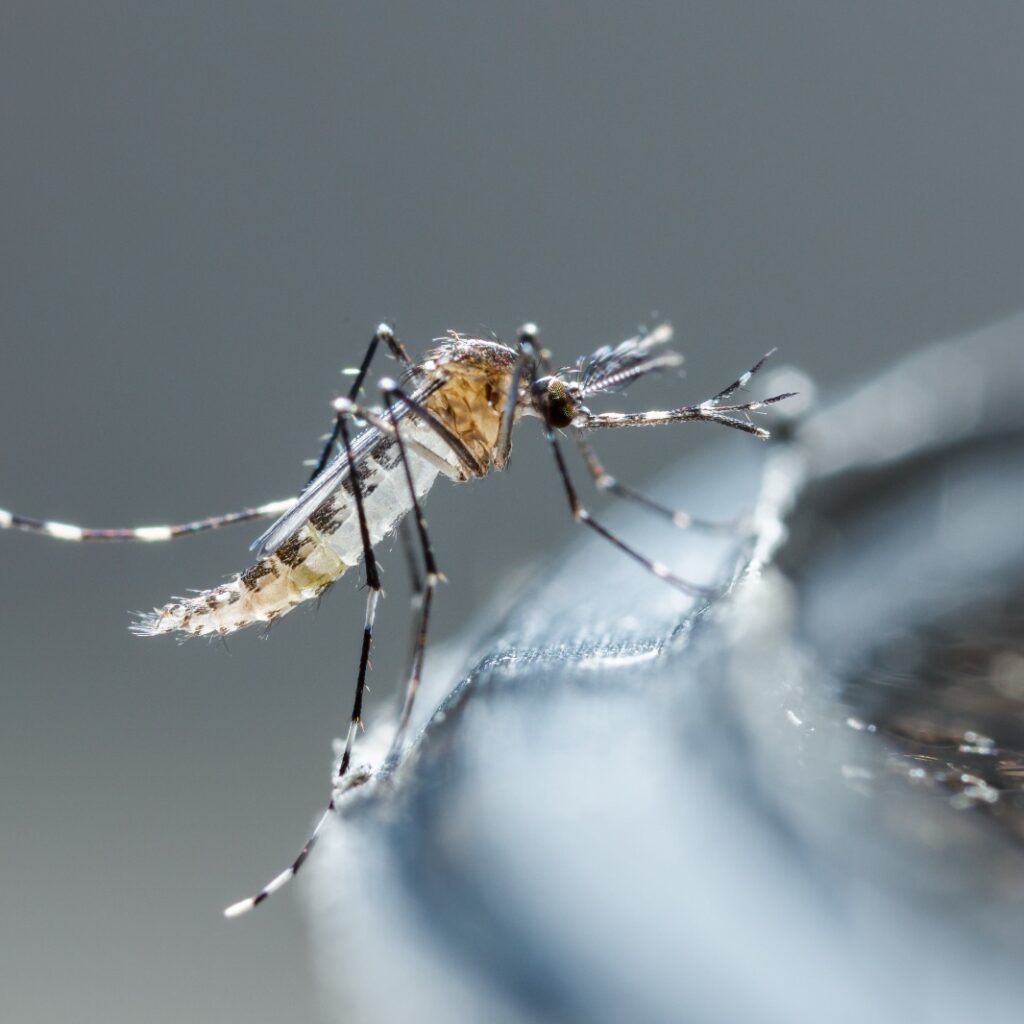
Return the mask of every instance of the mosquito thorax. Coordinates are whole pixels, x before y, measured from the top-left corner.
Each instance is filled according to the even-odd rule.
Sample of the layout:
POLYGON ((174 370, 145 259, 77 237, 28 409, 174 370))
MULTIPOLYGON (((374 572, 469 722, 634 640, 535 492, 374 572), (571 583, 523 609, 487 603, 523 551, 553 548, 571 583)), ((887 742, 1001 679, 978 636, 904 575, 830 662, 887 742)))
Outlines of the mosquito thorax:
POLYGON ((571 426, 577 411, 577 404, 564 381, 555 375, 538 379, 531 388, 531 398, 534 408, 550 427, 563 428, 571 426))

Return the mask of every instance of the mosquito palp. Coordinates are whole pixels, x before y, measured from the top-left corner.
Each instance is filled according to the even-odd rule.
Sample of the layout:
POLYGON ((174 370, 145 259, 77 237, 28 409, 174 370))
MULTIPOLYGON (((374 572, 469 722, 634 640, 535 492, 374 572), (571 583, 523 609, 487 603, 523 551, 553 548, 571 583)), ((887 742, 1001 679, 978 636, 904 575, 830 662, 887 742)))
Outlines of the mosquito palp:
POLYGON ((181 524, 120 529, 92 529, 0 511, 0 528, 16 529, 64 540, 157 542, 271 516, 275 522, 255 541, 256 562, 225 583, 171 601, 139 617, 131 628, 140 635, 221 636, 260 622, 267 627, 296 606, 317 598, 349 569, 363 564, 367 594, 352 713, 332 780, 332 795, 326 810, 293 863, 255 895, 230 906, 224 913, 231 918, 258 906, 299 871, 337 807, 340 796, 376 777, 371 769, 353 767, 381 587, 376 549, 384 538, 400 530, 412 583, 415 630, 404 699, 386 766, 399 760, 422 676, 434 593, 441 576, 421 506, 439 475, 460 483, 507 468, 515 426, 525 416, 540 418, 573 519, 614 546, 653 575, 690 595, 710 600, 716 588, 689 581, 637 549, 595 519, 576 491, 558 434, 570 429, 595 486, 682 526, 732 530, 736 523, 710 523, 669 508, 620 482, 601 464, 587 436, 593 430, 700 422, 717 424, 765 439, 770 435, 749 417, 793 396, 789 392, 746 402, 727 401, 748 385, 772 351, 708 400, 663 411, 591 412, 586 401, 611 395, 651 373, 679 367, 683 357, 666 347, 673 329, 665 323, 614 346, 603 346, 566 369, 554 367, 533 323, 520 327, 516 346, 450 332, 420 360, 414 363, 388 324, 377 327, 345 396, 334 402, 334 420, 306 485, 297 497, 181 524), (404 368, 400 381, 380 380, 381 405, 369 407, 360 401, 375 355, 382 347, 404 368))

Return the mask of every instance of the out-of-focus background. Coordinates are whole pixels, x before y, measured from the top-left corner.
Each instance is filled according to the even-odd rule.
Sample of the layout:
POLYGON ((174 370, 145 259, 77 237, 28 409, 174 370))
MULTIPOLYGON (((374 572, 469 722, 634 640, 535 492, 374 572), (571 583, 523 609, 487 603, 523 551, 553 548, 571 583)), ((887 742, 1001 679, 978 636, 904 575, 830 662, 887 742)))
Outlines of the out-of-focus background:
MULTIPOLYGON (((382 317, 417 351, 447 328, 511 337, 519 321, 537 319, 550 349, 567 361, 662 314, 676 324, 689 376, 637 389, 616 408, 705 398, 773 344, 828 388, 863 378, 921 342, 1003 316, 1024 304, 1024 206, 1021 202, 1024 10, 1016 2, 790 3, 511 5, 38 4, 9 0, 0 14, 0 505, 28 514, 105 527, 190 519, 293 493, 329 419, 329 403, 382 317)), ((357 582, 345 580, 315 613, 295 612, 266 641, 247 633, 222 646, 133 639, 126 614, 244 567, 253 529, 244 527, 161 548, 80 547, 11 533, 1 536, 0 759, 2 1018, 13 1021, 271 1021, 316 1018, 306 934, 295 892, 234 925, 220 920, 220 906, 254 890, 291 858, 326 797, 331 742, 348 715, 362 611, 357 582)), ((448 636, 537 557, 570 540, 572 528, 535 424, 523 428, 507 475, 457 490, 441 483, 427 508, 447 585, 437 601, 437 636, 448 636)), ((620 475, 639 481, 708 437, 706 427, 607 438, 603 450, 620 475)), ((407 611, 399 557, 390 558, 373 689, 379 707, 404 659, 407 611)))

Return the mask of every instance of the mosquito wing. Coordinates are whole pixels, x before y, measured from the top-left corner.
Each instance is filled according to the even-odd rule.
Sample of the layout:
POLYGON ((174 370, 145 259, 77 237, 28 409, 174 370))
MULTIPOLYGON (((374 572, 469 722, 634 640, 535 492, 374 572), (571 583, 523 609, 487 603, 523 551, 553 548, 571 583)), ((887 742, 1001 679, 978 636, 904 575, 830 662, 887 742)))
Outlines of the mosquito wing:
MULTIPOLYGON (((299 529, 322 502, 348 478, 351 472, 351 465, 343 450, 331 460, 317 477, 311 481, 290 508, 250 545, 250 549, 256 552, 259 557, 264 557, 277 549, 299 529)), ((352 461, 358 466, 382 435, 373 427, 359 434, 351 443, 352 461)))
MULTIPOLYGON (((273 552, 294 535, 324 501, 348 479, 354 466, 358 467, 375 448, 385 434, 380 430, 370 426, 353 439, 350 446, 352 461, 351 465, 344 450, 340 451, 306 487, 292 506, 252 543, 251 548, 262 558, 273 552)), ((434 380, 413 392, 412 399, 421 404, 442 385, 443 380, 434 380)), ((392 415, 395 422, 401 422, 411 412, 411 406, 402 399, 392 404, 392 415)))

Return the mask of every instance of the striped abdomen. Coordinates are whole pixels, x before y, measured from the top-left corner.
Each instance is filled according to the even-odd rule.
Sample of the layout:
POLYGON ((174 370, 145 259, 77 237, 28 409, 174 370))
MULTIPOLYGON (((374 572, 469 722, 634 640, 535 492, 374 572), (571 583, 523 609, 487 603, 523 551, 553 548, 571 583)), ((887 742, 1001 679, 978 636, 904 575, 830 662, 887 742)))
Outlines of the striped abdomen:
MULTIPOLYGON (((364 555, 350 476, 323 502, 296 533, 246 571, 223 584, 192 597, 180 599, 141 617, 132 629, 141 636, 178 632, 195 636, 229 633, 256 623, 270 623, 298 605, 321 594, 350 567, 358 564, 364 555)), ((372 544, 376 544, 390 533, 413 506, 396 444, 391 437, 383 437, 357 467, 372 544)), ((418 498, 425 495, 435 480, 439 469, 407 449, 418 498)), ((433 435, 420 440, 434 448, 433 435)))

